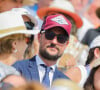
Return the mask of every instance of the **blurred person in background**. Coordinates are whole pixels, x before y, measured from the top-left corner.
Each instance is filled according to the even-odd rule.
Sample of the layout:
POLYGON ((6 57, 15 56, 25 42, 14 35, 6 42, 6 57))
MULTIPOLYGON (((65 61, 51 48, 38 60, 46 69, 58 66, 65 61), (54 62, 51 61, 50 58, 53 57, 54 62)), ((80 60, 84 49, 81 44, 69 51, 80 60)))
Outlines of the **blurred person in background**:
MULTIPOLYGON (((0 0, 0 14, 1 12, 9 11, 9 10, 12 10, 13 8, 21 8, 22 6, 26 6, 26 5, 33 5, 34 0, 0 0)), ((29 12, 26 10, 21 9, 21 10, 15 10, 17 12, 21 13, 21 14, 25 14, 23 15, 24 20, 25 21, 28 28, 27 29, 30 29, 30 27, 33 27, 33 24, 26 21, 37 21, 32 19, 33 16, 31 14, 29 14, 29 12), (29 20, 30 17, 30 15, 32 20, 29 20), (26 14, 29 14, 29 15, 26 16, 26 14), (25 13, 26 11, 27 13, 25 13), (27 17, 27 16, 29 16, 27 17), (28 17, 29 17, 29 18, 28 17), (29 25, 30 24, 30 25, 29 25)), ((34 54, 37 54, 38 53, 38 46, 39 46, 38 41, 36 36, 33 36, 31 37, 32 40, 33 38, 35 39, 33 43, 31 42, 31 44, 30 43, 28 47, 26 52, 28 53, 27 56, 25 55, 26 58, 31 58, 31 56, 33 56, 33 50, 29 49, 29 47, 32 47, 32 44, 33 44, 35 50, 34 51, 36 51, 36 52, 34 52, 34 54), (32 54, 32 55, 31 55, 32 54)), ((35 25, 35 24, 34 24, 35 25)))
POLYGON ((86 12, 84 16, 94 25, 94 29, 95 28, 99 25, 97 24, 100 24, 100 21, 96 14, 97 7, 98 9, 100 6, 99 2, 100 4, 100 0, 93 0, 93 1, 90 6, 87 10, 87 14, 86 12))
POLYGON ((34 5, 28 6, 23 7, 28 10, 38 21, 38 26, 40 30, 41 28, 41 26, 43 22, 44 21, 40 20, 37 14, 37 10, 44 7, 48 7, 52 2, 53 1, 55 0, 35 0, 34 3, 35 1, 34 5))
POLYGON ((78 84, 70 80, 62 79, 56 79, 58 80, 54 80, 52 85, 50 89, 51 90, 83 90, 78 84))
POLYGON ((54 0, 50 5, 49 7, 46 7, 38 9, 37 14, 39 17, 39 18, 43 20, 45 16, 54 14, 58 13, 62 14, 67 18, 69 19, 72 24, 72 27, 71 34, 76 36, 77 27, 78 28, 80 28, 81 27, 83 22, 82 21, 80 17, 75 11, 73 5, 67 0, 58 1, 60 0, 54 0))
MULTIPOLYGON (((92 40, 94 37, 98 35, 99 32, 100 34, 100 23, 97 24, 99 25, 95 28, 92 28, 87 31, 82 41, 80 41, 84 44, 89 45, 89 44, 92 40), (91 35, 90 36, 90 34, 91 34, 91 35)), ((99 6, 96 10, 96 12, 95 12, 99 20, 100 20, 100 8, 99 6)))
POLYGON ((36 13, 38 9, 45 7, 48 7, 51 3, 53 0, 34 0, 34 5, 29 6, 25 6, 25 8, 29 10, 33 16, 38 15, 36 13))
POLYGON ((17 87, 15 87, 9 90, 49 90, 45 88, 47 87, 45 87, 38 82, 30 82, 32 83, 27 83, 24 85, 17 87))
MULTIPOLYGON (((84 85, 84 90, 100 90, 100 57, 99 60, 98 58, 94 64, 89 76, 88 77, 84 85)), ((100 51, 99 50, 99 52, 100 52, 100 51)))
POLYGON ((83 21, 83 25, 77 32, 78 40, 81 42, 85 36, 85 35, 89 29, 94 28, 98 27, 97 26, 100 22, 100 21, 96 15, 96 13, 95 12, 98 7, 100 7, 100 3, 99 5, 100 1, 100 0, 76 0, 76 2, 73 0, 71 0, 72 4, 74 5, 75 9, 77 12, 81 17, 83 21))
POLYGON ((76 82, 81 86, 83 87, 84 84, 87 78, 90 73, 91 69, 92 69, 94 64, 96 60, 96 59, 100 58, 100 42, 99 44, 100 40, 100 33, 98 33, 98 37, 97 35, 90 43, 89 46, 90 50, 89 48, 89 53, 87 58, 86 65, 85 66, 81 65, 80 65, 73 67, 66 72, 66 75, 72 80, 76 82), (79 77, 76 77, 77 76, 79 77))
POLYGON ((1 65, 0 71, 1 69, 0 74, 1 75, 0 80, 1 80, 7 75, 13 74, 16 73, 16 69, 15 69, 9 65, 15 64, 14 63, 18 60, 24 59, 24 54, 29 42, 30 37, 28 37, 32 34, 35 34, 39 32, 40 31, 28 30, 26 29, 22 16, 20 14, 12 12, 13 11, 6 11, 8 12, 1 13, 0 16, 0 65, 1 63, 0 67, 1 65), (26 35, 27 34, 29 35, 26 35))
POLYGON ((71 29, 71 24, 69 20, 62 15, 61 14, 58 14, 54 15, 50 15, 45 18, 44 21, 43 25, 42 25, 40 34, 38 34, 39 44, 40 42, 39 49, 39 54, 28 60, 19 61, 17 62, 13 65, 21 74, 23 76, 28 80, 30 81, 34 80, 38 81, 43 84, 47 86, 48 87, 50 87, 52 85, 52 81, 58 78, 64 78, 68 79, 68 77, 66 76, 61 72, 57 69, 56 65, 57 61, 62 55, 65 49, 68 44, 69 37, 71 29))
POLYGON ((11 10, 13 8, 18 8, 22 6, 22 4, 23 0, 0 0, 0 14, 2 12, 11 10))
MULTIPOLYGON (((14 8, 10 11, 12 11, 21 15, 22 15, 25 25, 28 31, 29 30, 39 30, 37 24, 38 26, 38 23, 35 17, 34 17, 30 14, 31 13, 26 10, 27 9, 21 8, 14 8)), ((38 50, 39 46, 38 41, 35 35, 31 35, 30 37, 30 41, 29 42, 28 47, 25 52, 24 58, 27 59, 31 58, 35 55, 38 54, 38 50)))
POLYGON ((18 87, 24 85, 28 84, 27 83, 25 79, 21 76, 15 75, 10 75, 6 76, 3 80, 2 78, 1 90, 9 90, 14 87, 18 87))
POLYGON ((33 3, 32 0, 0 0, 0 13, 3 12, 11 10, 13 8, 21 8, 23 6, 27 5, 31 5, 33 3))

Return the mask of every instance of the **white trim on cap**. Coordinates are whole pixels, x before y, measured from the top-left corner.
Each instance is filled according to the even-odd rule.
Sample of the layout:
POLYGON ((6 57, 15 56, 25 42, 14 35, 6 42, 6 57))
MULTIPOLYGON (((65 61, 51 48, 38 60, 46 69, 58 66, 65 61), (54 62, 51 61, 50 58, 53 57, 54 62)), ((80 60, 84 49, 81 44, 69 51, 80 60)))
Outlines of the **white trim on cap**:
POLYGON ((90 49, 96 47, 100 46, 100 35, 96 37, 91 43, 89 47, 90 49))

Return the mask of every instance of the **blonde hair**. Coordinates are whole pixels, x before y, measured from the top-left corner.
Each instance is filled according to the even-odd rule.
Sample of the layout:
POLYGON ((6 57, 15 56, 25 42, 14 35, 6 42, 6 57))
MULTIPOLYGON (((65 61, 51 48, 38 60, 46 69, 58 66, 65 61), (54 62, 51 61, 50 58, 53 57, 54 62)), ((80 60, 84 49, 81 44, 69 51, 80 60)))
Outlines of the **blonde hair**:
POLYGON ((8 54, 12 53, 12 48, 13 50, 12 43, 17 40, 21 40, 25 39, 25 35, 23 34, 13 34, 15 35, 11 35, 1 38, 0 39, 0 54, 6 54, 4 53, 8 54))

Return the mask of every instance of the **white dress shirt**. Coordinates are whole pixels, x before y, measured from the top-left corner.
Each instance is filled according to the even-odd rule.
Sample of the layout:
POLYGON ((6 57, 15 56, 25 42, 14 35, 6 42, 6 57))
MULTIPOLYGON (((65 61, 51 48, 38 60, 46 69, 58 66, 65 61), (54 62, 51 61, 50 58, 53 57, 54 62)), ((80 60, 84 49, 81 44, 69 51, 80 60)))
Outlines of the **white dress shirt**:
MULTIPOLYGON (((40 65, 42 64, 46 65, 45 64, 37 54, 36 58, 36 61, 38 68, 40 80, 40 82, 41 84, 45 74, 45 68, 42 66, 40 65)), ((49 72, 50 87, 51 86, 53 79, 54 72, 56 67, 56 65, 49 66, 53 69, 49 72)))

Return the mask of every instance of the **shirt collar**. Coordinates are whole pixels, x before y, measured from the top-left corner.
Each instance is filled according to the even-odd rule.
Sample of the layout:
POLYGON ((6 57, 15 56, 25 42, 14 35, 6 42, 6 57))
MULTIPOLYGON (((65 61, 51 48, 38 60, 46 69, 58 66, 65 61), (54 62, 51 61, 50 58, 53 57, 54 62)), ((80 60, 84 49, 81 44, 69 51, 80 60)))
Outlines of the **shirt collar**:
MULTIPOLYGON (((38 54, 36 57, 36 60, 37 66, 40 66, 40 64, 45 64, 39 56, 38 54)), ((55 71, 56 65, 51 65, 53 66, 49 66, 54 70, 52 71, 55 71)))

